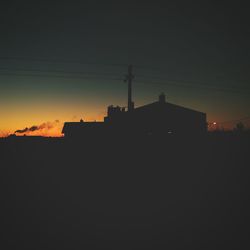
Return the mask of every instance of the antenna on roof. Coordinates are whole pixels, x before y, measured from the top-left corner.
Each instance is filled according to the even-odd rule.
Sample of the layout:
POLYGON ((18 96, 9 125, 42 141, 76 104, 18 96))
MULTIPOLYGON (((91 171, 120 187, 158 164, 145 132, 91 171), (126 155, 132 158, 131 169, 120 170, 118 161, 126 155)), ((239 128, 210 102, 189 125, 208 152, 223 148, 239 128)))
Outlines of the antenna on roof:
POLYGON ((134 66, 130 65, 128 67, 128 74, 126 75, 125 82, 128 82, 128 112, 132 111, 134 108, 134 102, 132 100, 132 80, 134 79, 134 75, 132 73, 133 67, 134 66))

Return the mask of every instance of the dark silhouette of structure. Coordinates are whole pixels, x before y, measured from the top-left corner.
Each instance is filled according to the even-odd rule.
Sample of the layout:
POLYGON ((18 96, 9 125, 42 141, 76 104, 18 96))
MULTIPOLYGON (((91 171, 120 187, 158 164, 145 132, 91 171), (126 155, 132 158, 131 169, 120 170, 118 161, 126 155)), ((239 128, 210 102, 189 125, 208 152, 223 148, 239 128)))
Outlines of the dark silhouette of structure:
POLYGON ((110 136, 115 135, 143 135, 141 136, 150 135, 160 135, 177 134, 181 135, 188 134, 204 134, 207 130, 206 114, 201 112, 190 109, 166 102, 166 98, 163 92, 159 97, 159 100, 153 103, 145 105, 140 107, 134 108, 134 103, 132 100, 132 80, 134 77, 132 73, 132 68, 131 64, 128 68, 128 74, 125 79, 128 83, 128 107, 127 108, 112 105, 108 107, 107 114, 104 118, 104 122, 85 122, 82 120, 79 122, 65 122, 62 132, 65 137, 73 137, 77 138, 81 137, 98 136, 106 135, 110 136))

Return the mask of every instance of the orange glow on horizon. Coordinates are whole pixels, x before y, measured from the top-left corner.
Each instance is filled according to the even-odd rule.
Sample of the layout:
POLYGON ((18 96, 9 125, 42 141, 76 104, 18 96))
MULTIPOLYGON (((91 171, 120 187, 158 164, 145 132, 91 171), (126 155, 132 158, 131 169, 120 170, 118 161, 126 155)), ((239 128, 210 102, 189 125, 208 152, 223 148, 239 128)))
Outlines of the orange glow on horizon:
MULTIPOLYGON (((8 128, 4 129, 4 128, 0 130, 0 138, 4 138, 9 136, 11 135, 22 136, 26 135, 27 136, 33 136, 54 137, 63 137, 62 130, 65 121, 66 122, 79 122, 82 118, 79 116, 72 116, 71 119, 66 119, 62 121, 56 120, 52 122, 44 122, 39 124, 38 122, 29 123, 28 127, 26 123, 21 121, 13 126, 13 123, 10 124, 8 128), (36 127, 38 128, 34 131, 27 130, 28 129, 32 127, 36 127), (25 129, 28 131, 20 132, 16 132, 14 131, 21 130, 25 130, 25 129)), ((84 121, 103 121, 103 118, 105 115, 100 114, 97 119, 92 118, 95 116, 85 117, 84 121)), ((9 125, 5 123, 5 128, 9 125)))
MULTIPOLYGON (((14 134, 18 136, 25 136, 23 135, 32 136, 57 137, 63 137, 62 130, 64 122, 78 122, 82 119, 89 122, 94 121, 102 121, 106 115, 106 110, 98 107, 97 109, 93 108, 87 109, 87 106, 80 108, 72 110, 63 109, 62 108, 63 112, 58 112, 62 109, 58 110, 52 105, 50 108, 46 105, 43 109, 39 109, 37 110, 35 106, 34 109, 24 109, 21 113, 21 110, 15 109, 3 110, 1 112, 2 117, 6 117, 1 121, 0 134, 1 138, 14 134), (34 126, 41 126, 41 128, 34 131, 27 131, 20 133, 15 133, 16 130, 25 130, 34 126), (59 120, 55 123, 55 118, 59 120), (48 126, 43 126, 43 124, 47 124, 48 126)), ((226 131, 234 129, 236 124, 234 123, 221 123, 220 121, 226 120, 231 118, 227 118, 211 116, 207 118, 212 122, 208 122, 208 131, 220 130, 224 130, 226 131)), ((244 124, 248 129, 250 124, 244 124)))

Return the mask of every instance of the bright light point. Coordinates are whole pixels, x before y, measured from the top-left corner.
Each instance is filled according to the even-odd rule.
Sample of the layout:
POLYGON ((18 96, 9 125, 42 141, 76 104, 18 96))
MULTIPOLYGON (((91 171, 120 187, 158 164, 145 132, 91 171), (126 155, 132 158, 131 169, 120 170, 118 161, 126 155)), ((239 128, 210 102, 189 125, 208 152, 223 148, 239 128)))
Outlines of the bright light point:
POLYGON ((213 121, 213 125, 216 125, 218 123, 214 122, 213 121))

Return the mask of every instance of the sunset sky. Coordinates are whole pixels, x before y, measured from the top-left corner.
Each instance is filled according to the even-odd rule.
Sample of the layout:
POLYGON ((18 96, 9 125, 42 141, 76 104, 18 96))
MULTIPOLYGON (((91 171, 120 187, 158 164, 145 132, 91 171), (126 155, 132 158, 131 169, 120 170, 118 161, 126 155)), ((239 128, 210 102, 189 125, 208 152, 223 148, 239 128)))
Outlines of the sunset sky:
MULTIPOLYGON (((236 120, 250 115, 250 73, 249 69, 250 43, 249 15, 246 7, 210 1, 202 4, 194 1, 171 1, 163 7, 155 1, 147 1, 141 5, 135 1, 128 2, 118 1, 82 1, 82 5, 73 1, 67 4, 60 2, 49 3, 36 1, 31 5, 21 1, 9 1, 1 6, 0 13, 1 18, 0 63, 0 136, 5 136, 19 130, 36 126, 42 128, 30 134, 53 136, 60 136, 61 129, 65 121, 78 121, 82 118, 87 121, 102 120, 106 113, 107 106, 111 104, 115 105, 126 106, 127 87, 123 80, 129 63, 134 66, 133 98, 136 106, 155 101, 161 92, 165 92, 167 101, 207 113, 208 122, 220 122, 236 120)), ((235 126, 234 122, 220 124, 229 127, 235 126)))

